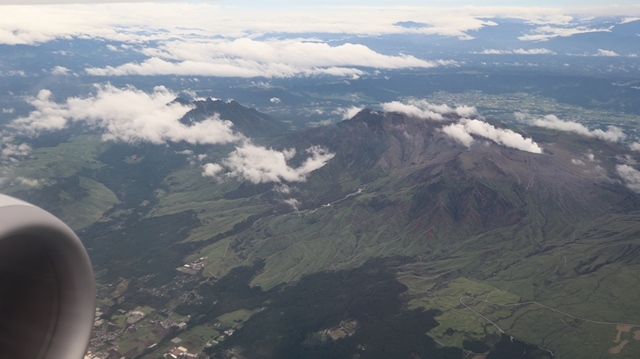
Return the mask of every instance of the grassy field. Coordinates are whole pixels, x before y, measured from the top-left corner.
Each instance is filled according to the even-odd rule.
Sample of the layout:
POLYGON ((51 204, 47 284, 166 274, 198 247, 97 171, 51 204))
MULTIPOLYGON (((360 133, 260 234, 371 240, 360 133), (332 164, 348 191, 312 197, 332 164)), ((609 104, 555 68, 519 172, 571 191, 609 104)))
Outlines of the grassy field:
POLYGON ((250 319, 256 313, 260 312, 260 309, 251 310, 245 309, 241 309, 233 312, 226 313, 221 316, 217 318, 221 328, 241 328, 243 323, 250 319))
POLYGON ((100 183, 84 177, 80 177, 80 186, 88 192, 87 196, 78 201, 70 201, 65 203, 61 206, 62 214, 61 219, 67 223, 72 229, 81 229, 95 222, 113 205, 119 202, 115 194, 110 190, 100 183))
MULTIPOLYGON (((450 346, 462 347, 464 340, 479 340, 491 335, 496 335, 500 333, 498 328, 461 304, 462 299, 471 301, 476 298, 489 299, 498 303, 512 303, 517 302, 519 298, 514 294, 502 291, 493 286, 466 278, 458 278, 448 283, 440 285, 431 278, 410 277, 405 274, 399 277, 400 281, 409 287, 409 294, 418 297, 409 301, 408 305, 410 309, 422 308, 435 309, 442 313, 435 319, 441 324, 430 331, 429 335, 443 345, 450 346)), ((491 313, 497 317, 507 313, 491 313)))
POLYGON ((231 200, 222 198, 224 193, 238 186, 235 181, 219 182, 215 180, 201 176, 199 170, 190 167, 172 173, 164 182, 168 190, 158 190, 156 196, 160 203, 150 212, 149 216, 159 216, 177 213, 188 210, 196 211, 198 217, 202 222, 202 226, 194 230, 185 241, 200 241, 209 239, 217 234, 229 231, 237 224, 242 222, 253 214, 259 213, 269 208, 269 206, 253 198, 231 200))
POLYGON ((98 135, 80 135, 72 137, 68 142, 61 143, 55 147, 44 147, 34 149, 29 158, 21 162, 19 167, 15 171, 17 176, 46 181, 52 178, 68 177, 76 174, 82 169, 99 169, 104 165, 96 159, 106 145, 98 135))
POLYGON ((475 278, 452 276, 454 269, 465 262, 462 258, 407 265, 398 272, 398 279, 408 287, 409 308, 437 309, 442 313, 435 319, 441 324, 428 333, 443 345, 461 346, 463 341, 487 338, 502 332, 550 350, 560 357, 635 358, 640 347, 636 334, 640 337, 640 320, 634 288, 640 284, 640 265, 630 264, 624 266, 612 265, 623 256, 625 251, 638 246, 637 239, 630 232, 635 226, 632 221, 617 217, 596 224, 599 231, 584 230, 575 235, 581 240, 571 240, 561 248, 514 262, 496 272, 494 264, 486 266, 489 271, 483 273, 483 268, 473 266, 475 278), (594 268, 599 269, 589 273, 578 272, 594 268), (599 237, 605 233, 607 238, 599 237))
POLYGON ((213 276, 220 278, 227 274, 232 269, 236 267, 243 262, 239 259, 233 251, 228 249, 228 247, 232 240, 230 237, 210 245, 193 255, 187 257, 187 261, 192 261, 202 257, 206 258, 207 263, 203 272, 203 275, 208 277, 213 276))
MULTIPOLYGON (((96 135, 80 135, 69 138, 71 139, 54 147, 43 147, 34 149, 30 156, 13 169, 13 176, 36 180, 42 185, 48 186, 49 198, 47 204, 53 207, 47 208, 55 213, 72 228, 77 230, 88 226, 98 220, 106 210, 118 202, 116 195, 101 183, 91 178, 90 172, 101 169, 103 165, 97 158, 107 145, 96 135), (73 188, 66 188, 58 183, 64 183, 72 177, 76 177, 73 188), (82 196, 78 197, 78 192, 84 192, 82 196), (50 199, 57 195, 58 196, 54 201, 50 199), (79 173, 87 174, 78 176, 79 173)), ((3 189, 8 194, 25 189, 20 186, 3 189)))
POLYGON ((207 342, 219 336, 220 332, 216 329, 211 326, 207 325, 201 325, 188 329, 187 331, 180 334, 179 337, 183 341, 179 345, 188 349, 190 353, 198 354, 203 349, 207 342))

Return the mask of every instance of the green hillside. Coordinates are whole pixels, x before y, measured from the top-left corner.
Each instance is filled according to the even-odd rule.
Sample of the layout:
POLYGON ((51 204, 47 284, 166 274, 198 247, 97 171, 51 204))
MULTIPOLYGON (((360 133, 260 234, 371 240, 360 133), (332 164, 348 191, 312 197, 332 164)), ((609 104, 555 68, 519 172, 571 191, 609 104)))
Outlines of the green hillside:
MULTIPOLYGON (((529 153, 484 141, 467 148, 446 136, 441 128, 449 122, 427 121, 399 114, 365 110, 347 121, 271 139, 273 148, 296 148, 300 154, 311 145, 323 145, 336 156, 302 182, 288 183, 288 191, 278 191, 274 184, 256 184, 236 178, 219 179, 203 177, 200 165, 185 160, 186 143, 166 145, 101 143, 91 136, 77 136, 55 147, 41 147, 16 170, 25 176, 48 179, 44 186, 12 192, 54 212, 79 231, 95 265, 107 322, 122 323, 122 312, 139 307, 152 307, 151 316, 166 316, 145 320, 141 334, 156 330, 157 350, 134 344, 135 335, 121 336, 118 343, 139 356, 161 354, 177 331, 155 328, 155 320, 176 315, 188 324, 182 335, 198 345, 212 344, 206 352, 259 358, 290 353, 291 357, 349 357, 367 349, 402 353, 407 348, 444 357, 499 357, 528 348, 522 358, 574 357, 635 358, 640 352, 640 318, 637 311, 640 197, 621 183, 612 159, 637 157, 621 145, 533 127, 526 133, 544 148, 543 154, 529 153), (335 328, 342 323, 358 323, 354 333, 335 328), (371 341, 384 333, 389 342, 371 341), (80 155, 65 160, 64 153, 80 155), (232 328, 236 334, 222 334, 232 328)), ((217 161, 229 153, 229 146, 197 147, 198 151, 217 161)), ((296 156, 291 165, 299 165, 304 156, 296 156)), ((107 341, 98 348, 114 348, 107 341)), ((240 120, 261 121, 244 115, 240 120)))

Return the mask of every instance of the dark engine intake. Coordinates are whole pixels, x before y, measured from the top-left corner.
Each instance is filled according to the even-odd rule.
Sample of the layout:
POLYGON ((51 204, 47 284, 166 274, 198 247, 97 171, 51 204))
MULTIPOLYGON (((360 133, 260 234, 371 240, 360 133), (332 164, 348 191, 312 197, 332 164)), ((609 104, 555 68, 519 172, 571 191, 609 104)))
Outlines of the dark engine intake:
POLYGON ((21 359, 79 359, 84 356, 90 337, 95 315, 95 283, 89 258, 78 237, 63 222, 40 208, 4 195, 0 195, 0 356, 4 358, 21 359))

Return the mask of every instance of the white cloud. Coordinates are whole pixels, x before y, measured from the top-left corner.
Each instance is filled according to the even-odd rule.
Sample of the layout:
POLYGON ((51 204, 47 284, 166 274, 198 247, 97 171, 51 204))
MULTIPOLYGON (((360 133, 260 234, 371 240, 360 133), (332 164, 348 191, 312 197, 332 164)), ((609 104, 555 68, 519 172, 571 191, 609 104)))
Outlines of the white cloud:
POLYGON ((146 75, 189 75, 243 77, 289 77, 297 75, 326 75, 356 78, 365 73, 359 67, 389 69, 412 68, 429 68, 456 64, 452 61, 428 61, 402 54, 394 56, 380 54, 363 45, 350 43, 334 46, 316 41, 290 40, 275 40, 259 41, 248 38, 231 40, 210 40, 206 42, 176 41, 167 42, 157 48, 145 48, 143 53, 151 57, 140 63, 128 63, 114 67, 110 66, 102 68, 86 68, 88 74, 101 76, 146 75))
POLYGON ((279 98, 275 97, 274 97, 270 99, 270 102, 276 104, 282 103, 281 102, 281 100, 279 98))
POLYGON ((37 179, 32 179, 20 176, 17 176, 13 182, 18 185, 25 187, 32 188, 36 188, 41 186, 43 184, 37 179))
POLYGON ((328 126, 334 123, 335 122, 331 119, 324 119, 326 120, 308 122, 307 125, 309 127, 315 127, 328 126))
POLYGON ((397 112, 424 119, 433 120, 444 120, 444 114, 455 114, 462 117, 469 117, 477 115, 476 107, 463 105, 453 108, 445 104, 435 105, 423 99, 408 99, 405 103, 397 101, 394 101, 381 104, 382 110, 389 112, 397 112))
POLYGON ((273 188, 274 191, 278 193, 287 195, 292 193, 293 190, 292 187, 291 187, 286 184, 279 184, 273 188))
POLYGON ((21 70, 11 70, 9 71, 0 71, 0 76, 11 76, 26 77, 27 75, 27 73, 25 71, 21 70))
POLYGON ((28 117, 19 118, 11 122, 10 127, 26 135, 37 135, 42 132, 63 129, 73 122, 83 123, 101 131, 105 140, 114 140, 130 142, 149 142, 157 144, 168 141, 177 142, 183 141, 193 144, 206 144, 229 143, 241 140, 243 136, 233 131, 231 122, 222 120, 215 116, 188 126, 178 121, 192 108, 172 101, 178 96, 164 87, 156 87, 152 93, 147 93, 131 87, 121 89, 108 84, 95 86, 97 94, 84 98, 71 97, 60 104, 51 100, 51 91, 41 90, 36 98, 32 98, 27 101, 36 108, 28 117))
POLYGON ((640 142, 636 141, 629 145, 629 148, 633 151, 640 151, 640 142))
POLYGON ((15 109, 13 108, 2 108, 2 113, 5 114, 13 114, 15 111, 15 109))
POLYGON ((488 123, 475 119, 471 120, 463 119, 461 122, 469 133, 473 135, 477 135, 491 140, 499 144, 524 151, 535 153, 542 153, 542 149, 530 138, 525 138, 520 134, 508 129, 500 129, 488 123))
POLYGON ((52 93, 48 90, 40 90, 36 98, 31 98, 26 101, 37 109, 31 112, 28 118, 19 118, 11 122, 9 126, 17 130, 21 133, 29 135, 36 135, 42 132, 60 130, 67 126, 66 111, 59 105, 50 101, 52 93))
POLYGON ((492 55, 498 55, 507 53, 511 53, 507 50, 490 49, 486 49, 481 52, 479 52, 479 54, 492 55))
POLYGON ((417 117, 422 119, 435 120, 443 120, 444 118, 441 113, 435 112, 427 106, 419 106, 419 104, 407 104, 397 101, 390 102, 381 104, 383 110, 389 112, 397 112, 402 113, 408 116, 417 117))
POLYGON ((442 128, 442 131, 450 137, 456 140, 465 146, 469 148, 474 141, 472 136, 467 131, 464 125, 459 123, 454 123, 456 124, 451 124, 442 128))
MULTIPOLYGON (((275 38, 284 34, 312 37, 319 33, 371 36, 405 34, 435 35, 468 40, 473 38, 474 32, 485 27, 498 25, 490 18, 512 18, 522 20, 537 28, 531 33, 523 36, 521 40, 541 40, 587 32, 611 30, 590 28, 558 8, 515 6, 473 6, 453 7, 392 5, 370 6, 325 4, 321 5, 303 4, 287 7, 266 3, 238 4, 182 1, 166 2, 35 6, 3 6, 0 16, 0 44, 37 44, 58 39, 103 39, 128 45, 106 44, 106 48, 113 52, 133 47, 149 57, 139 62, 86 68, 87 73, 100 76, 157 75, 252 77, 283 77, 317 75, 341 76, 356 79, 365 74, 362 68, 381 69, 420 68, 457 65, 454 61, 420 59, 410 55, 378 53, 363 45, 355 44, 330 45, 316 39, 289 39, 275 38), (420 27, 398 26, 403 21, 414 21, 425 25, 420 27), (174 39, 190 39, 181 42, 174 39)), ((606 12, 614 12, 629 17, 640 13, 639 6, 615 7, 608 6, 606 12)), ((510 52, 520 54, 552 54, 548 49, 515 49, 510 52)), ((583 11, 596 14, 606 8, 600 7, 583 11)))
POLYGON ((11 186, 17 186, 25 188, 36 188, 40 187, 46 183, 45 181, 37 179, 20 176, 16 176, 13 170, 15 167, 15 163, 3 163, 3 165, 0 169, 0 186, 10 185, 11 186))
POLYGON ((615 57, 620 56, 619 54, 615 52, 610 50, 598 49, 598 53, 593 56, 600 56, 611 57, 615 57))
MULTIPOLYGON (((105 38, 118 41, 136 40, 142 37, 117 31, 116 25, 131 25, 135 22, 133 13, 129 14, 120 13, 120 19, 117 18, 115 5, 103 5, 94 6, 80 5, 56 6, 3 6, 0 15, 0 43, 12 45, 21 44, 31 45, 46 42, 59 38, 82 37, 92 37, 105 38)), ((121 11, 126 11, 127 6, 123 6, 121 11)), ((138 4, 135 10, 141 10, 138 4)), ((133 6, 128 8, 133 10, 133 6)))
POLYGON ((637 21, 640 20, 640 17, 626 17, 628 18, 624 18, 621 22, 621 24, 624 24, 637 21))
POLYGON ((588 137, 592 137, 613 142, 624 140, 626 136, 622 130, 615 126, 609 126, 606 132, 600 129, 590 130, 585 126, 579 123, 572 121, 564 121, 553 115, 547 115, 542 118, 536 118, 527 114, 519 113, 515 113, 516 119, 534 126, 543 127, 563 131, 576 133, 588 137))
POLYGON ((342 120, 348 120, 352 118, 360 112, 360 111, 365 108, 361 106, 350 106, 352 107, 344 108, 339 108, 335 110, 332 111, 331 114, 340 116, 342 120))
POLYGON ((184 155, 187 156, 193 156, 194 154, 195 153, 191 150, 184 150, 176 152, 178 154, 184 155))
POLYGON ((465 117, 471 117, 477 115, 477 110, 474 106, 460 105, 455 108, 455 113, 460 116, 465 117))
POLYGON ((262 81, 250 81, 248 85, 246 86, 251 87, 253 87, 263 89, 271 89, 275 87, 268 82, 262 81))
POLYGON ((618 174, 623 180, 628 188, 635 192, 640 193, 640 172, 629 165, 624 164, 622 165, 617 165, 616 170, 618 174))
POLYGON ((5 143, 0 153, 1 153, 2 157, 19 156, 19 157, 23 156, 27 156, 31 151, 31 147, 28 143, 15 144, 9 143, 5 143))
POLYGON ((327 161, 335 156, 326 149, 318 146, 309 147, 306 151, 309 156, 299 167, 290 167, 288 163, 296 154, 295 149, 287 149, 280 151, 257 146, 248 142, 238 147, 227 158, 222 161, 222 165, 229 171, 223 175, 230 177, 235 177, 244 179, 256 184, 270 182, 304 182, 309 173, 324 166, 327 161))
POLYGON ((290 206, 296 211, 298 211, 299 208, 301 203, 297 199, 293 198, 288 198, 290 199, 283 199, 284 203, 290 206))
POLYGON ((526 55, 537 55, 556 54, 555 52, 545 48, 540 48, 526 49, 518 48, 520 49, 510 50, 486 49, 478 54, 497 55, 513 54, 526 55))
POLYGON ((68 68, 61 66, 56 66, 51 70, 51 74, 54 75, 68 75, 70 71, 68 68))
POLYGON ((0 155, 0 163, 5 165, 13 163, 17 163, 20 159, 29 155, 32 149, 30 145, 26 143, 17 144, 11 143, 12 139, 10 138, 4 138, 3 140, 4 144, 1 146, 0 155))
POLYGON ((469 148, 474 141, 474 136, 485 138, 504 146, 534 153, 542 153, 542 149, 530 138, 525 138, 521 135, 509 129, 500 129, 490 124, 480 120, 468 118, 477 115, 476 107, 463 105, 453 108, 445 104, 437 105, 433 104, 421 99, 409 99, 405 103, 397 101, 380 104, 384 111, 391 111, 398 112, 423 119, 441 121, 447 118, 442 115, 454 114, 463 118, 458 121, 442 127, 442 132, 469 148))
POLYGON ((217 177, 219 173, 223 171, 224 169, 223 167, 217 164, 213 163, 207 163, 201 167, 203 171, 202 174, 203 177, 217 177))
POLYGON ((572 164, 581 166, 585 165, 584 161, 583 161, 579 159, 571 159, 571 162, 572 164))
POLYGON ((243 6, 201 2, 151 3, 139 4, 131 3, 51 6, 4 6, 0 15, 0 43, 15 44, 33 44, 71 36, 96 37, 125 42, 138 42, 156 39, 167 39, 183 36, 210 38, 214 35, 236 38, 245 36, 275 32, 286 33, 323 33, 370 35, 408 33, 431 34, 469 39, 473 37, 468 32, 495 25, 488 17, 504 17, 524 19, 538 23, 565 23, 569 18, 558 9, 545 8, 470 6, 459 8, 451 8, 420 6, 385 6, 382 12, 380 7, 344 5, 297 5, 288 8, 267 3, 260 3, 243 6), (409 28, 394 25, 399 22, 412 19, 428 25, 420 28, 409 28), (156 32, 155 29, 165 29, 169 32, 156 32))
MULTIPOLYGON (((291 167, 288 162, 295 156, 296 151, 292 149, 280 151, 269 149, 252 144, 250 140, 241 134, 233 131, 231 122, 222 120, 216 115, 202 121, 187 126, 179 121, 192 107, 175 102, 176 94, 163 87, 156 87, 151 94, 129 87, 121 89, 106 83, 106 85, 96 85, 96 94, 83 98, 72 97, 61 103, 51 101, 52 93, 47 90, 41 90, 37 97, 27 100, 36 109, 26 117, 19 118, 11 122, 10 127, 22 134, 35 136, 43 132, 63 129, 73 122, 82 123, 101 131, 103 139, 130 142, 147 142, 157 144, 169 142, 186 142, 192 144, 210 144, 237 143, 236 149, 219 164, 207 163, 202 168, 202 175, 212 177, 222 176, 243 178, 254 183, 269 182, 298 182, 305 181, 308 174, 324 165, 334 154, 321 147, 313 146, 306 150, 307 157, 299 167, 291 167)), ((2 156, 8 158, 29 153, 30 148, 26 145, 5 145, 2 150, 2 156)), ((179 153, 187 156, 192 164, 205 159, 206 155, 195 155, 192 150, 186 150, 179 153)))
POLYGON ((545 25, 537 28, 530 34, 528 34, 518 37, 519 40, 524 41, 546 41, 553 38, 560 37, 568 37, 579 34, 598 32, 610 32, 613 27, 603 28, 591 28, 584 26, 566 26, 560 27, 549 25, 545 25))
MULTIPOLYGON (((398 34, 404 33, 436 35, 469 39, 473 38, 473 32, 484 27, 497 25, 489 18, 510 18, 519 19, 541 27, 536 33, 530 35, 546 38, 591 30, 583 27, 575 29, 570 25, 581 23, 558 7, 502 6, 415 6, 399 5, 361 6, 351 4, 339 5, 334 3, 323 5, 303 4, 287 7, 269 2, 252 3, 248 6, 235 4, 211 2, 147 2, 143 4, 130 1, 116 4, 86 4, 47 6, 4 6, 0 15, 0 43, 11 44, 35 44, 59 38, 78 37, 99 38, 130 43, 139 43, 151 40, 166 40, 182 37, 209 38, 218 35, 229 38, 237 38, 277 32, 282 33, 304 34, 322 33, 368 35, 398 34), (422 27, 403 27, 396 24, 404 21, 414 21, 426 25, 422 27)), ((570 12, 604 16, 617 14, 629 17, 640 15, 640 6, 612 6, 608 5, 584 9, 574 8, 570 12)), ((21 5, 26 3, 18 0, 5 0, 21 5)), ((29 0, 33 3, 44 3, 46 0, 29 0)), ((58 0, 58 2, 72 2, 72 0, 58 0)))
POLYGON ((257 77, 280 78, 292 77, 298 75, 326 75, 347 77, 364 74, 363 71, 353 68, 336 67, 324 68, 297 68, 284 64, 260 63, 253 61, 246 61, 242 59, 220 58, 205 62, 191 61, 173 62, 154 57, 139 63, 129 63, 115 67, 109 66, 102 68, 89 68, 85 70, 89 75, 102 76, 122 76, 133 75, 152 76, 169 75, 192 76, 235 77, 248 78, 257 77))
POLYGON ((520 49, 513 50, 513 54, 530 55, 553 54, 555 54, 555 52, 545 48, 541 48, 525 49, 520 48, 520 49))
MULTIPOLYGON (((205 101, 208 99, 207 98, 200 96, 194 91, 189 89, 184 89, 186 90, 182 90, 181 92, 189 97, 191 101, 205 101)), ((212 98, 212 100, 217 100, 214 98, 212 98)))
POLYGON ((508 129, 500 129, 486 122, 475 119, 462 119, 459 122, 443 127, 442 131, 449 136, 466 146, 470 147, 473 142, 473 136, 477 136, 491 140, 496 143, 504 146, 532 153, 542 153, 542 149, 531 138, 525 138, 520 134, 508 129))
POLYGON ((165 43, 157 48, 150 48, 142 52, 149 56, 173 60, 207 61, 213 58, 227 57, 239 58, 260 63, 280 63, 298 67, 358 66, 380 68, 431 67, 438 65, 438 63, 423 60, 407 55, 390 56, 380 54, 363 45, 350 43, 334 46, 322 42, 297 39, 256 41, 250 38, 240 38, 231 41, 222 39, 203 42, 173 41, 165 43))

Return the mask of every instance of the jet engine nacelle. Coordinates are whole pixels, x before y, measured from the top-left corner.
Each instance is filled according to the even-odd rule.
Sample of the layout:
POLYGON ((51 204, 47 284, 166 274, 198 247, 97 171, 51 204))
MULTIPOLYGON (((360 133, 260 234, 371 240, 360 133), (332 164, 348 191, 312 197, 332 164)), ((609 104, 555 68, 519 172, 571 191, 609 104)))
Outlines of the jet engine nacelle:
POLYGON ((35 206, 8 196, 0 195, 0 357, 16 359, 81 359, 85 354, 93 326, 95 313, 95 285, 91 265, 86 251, 78 238, 71 229, 53 215, 35 206))

